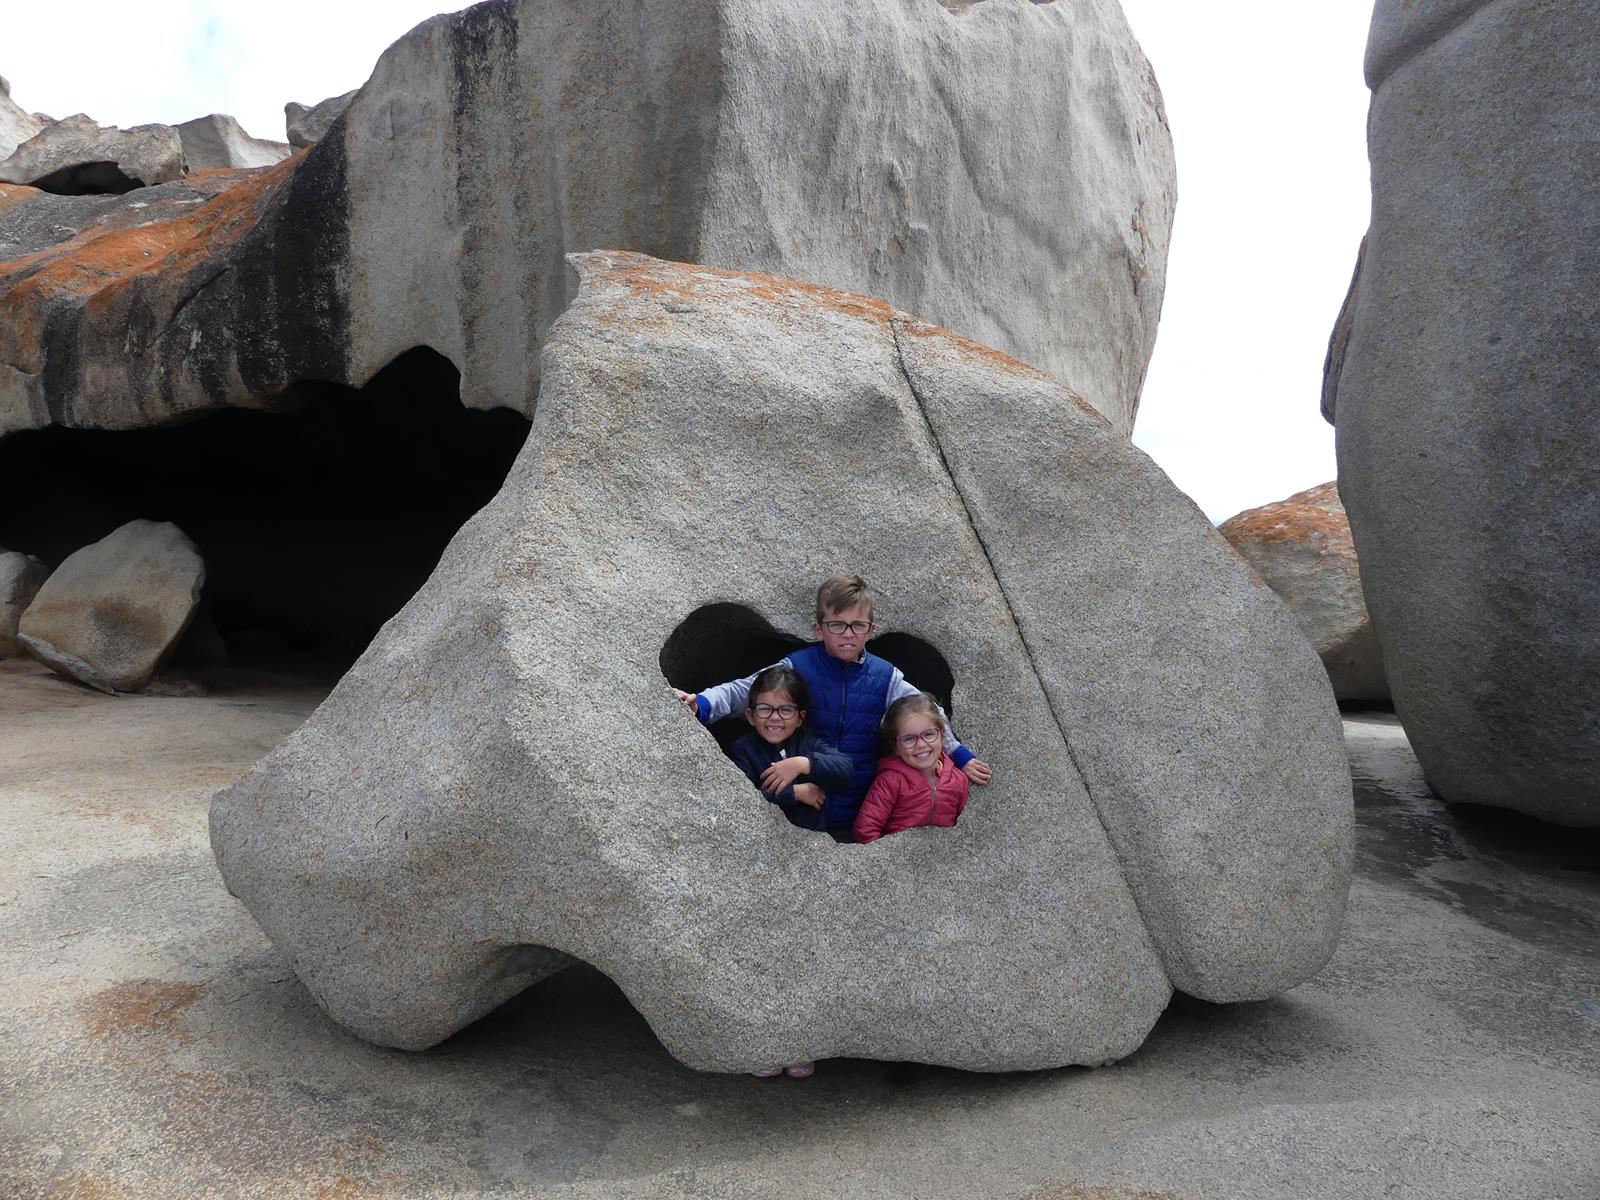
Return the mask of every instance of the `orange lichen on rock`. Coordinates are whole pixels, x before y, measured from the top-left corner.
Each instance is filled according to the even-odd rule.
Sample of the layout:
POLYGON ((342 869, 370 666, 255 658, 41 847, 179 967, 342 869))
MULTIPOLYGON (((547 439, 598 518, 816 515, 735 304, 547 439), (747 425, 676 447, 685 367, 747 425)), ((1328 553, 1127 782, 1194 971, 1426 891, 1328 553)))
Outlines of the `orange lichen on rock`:
POLYGON ((137 225, 93 223, 68 240, 0 266, 0 360, 27 371, 38 371, 42 353, 41 332, 47 304, 80 297, 91 314, 109 305, 120 291, 144 274, 181 271, 219 255, 255 226, 268 202, 291 176, 304 157, 298 154, 271 168, 204 172, 198 179, 200 191, 218 190, 191 211, 137 225))
POLYGON ((1336 482, 1329 482, 1296 494, 1286 499, 1240 513, 1222 524, 1218 529, 1231 544, 1245 540, 1264 542, 1307 541, 1317 537, 1348 542, 1351 537, 1349 522, 1339 498, 1336 482))
POLYGON ((662 295, 687 300, 696 299, 700 294, 695 285, 699 279, 737 286, 745 294, 780 305, 792 304, 803 298, 808 302, 845 315, 886 322, 895 315, 894 307, 880 300, 820 285, 761 273, 732 271, 698 264, 673 262, 627 251, 609 251, 604 253, 605 275, 628 287, 635 296, 662 295))
POLYGON ((193 985, 173 981, 146 979, 117 984, 90 998, 86 1015, 86 1025, 91 1036, 102 1039, 125 1035, 170 1037, 184 1043, 192 1041, 192 1036, 181 1022, 181 1014, 200 997, 200 989, 193 985))

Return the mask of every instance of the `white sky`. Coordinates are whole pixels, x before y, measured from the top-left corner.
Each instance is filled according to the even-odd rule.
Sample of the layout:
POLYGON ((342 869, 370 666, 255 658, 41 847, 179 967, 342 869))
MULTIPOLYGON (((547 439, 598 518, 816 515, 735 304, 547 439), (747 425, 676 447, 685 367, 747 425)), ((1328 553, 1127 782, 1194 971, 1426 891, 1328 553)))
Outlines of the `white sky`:
MULTIPOLYGON (((1318 410, 1325 343, 1347 285, 1369 208, 1364 132, 1367 97, 1360 70, 1371 0, 1304 5, 1275 0, 1121 0, 1161 84, 1177 150, 1179 200, 1162 322, 1134 438, 1215 521, 1334 478, 1333 437, 1318 410)), ((66 5, 16 4, 6 16, 8 56, 0 64, 19 105, 58 117, 83 110, 104 124, 174 123, 212 112, 232 113, 255 135, 283 139, 283 103, 310 103, 361 86, 385 47, 433 13, 466 7, 449 0, 281 0, 268 6, 214 0, 70 0, 66 5)))

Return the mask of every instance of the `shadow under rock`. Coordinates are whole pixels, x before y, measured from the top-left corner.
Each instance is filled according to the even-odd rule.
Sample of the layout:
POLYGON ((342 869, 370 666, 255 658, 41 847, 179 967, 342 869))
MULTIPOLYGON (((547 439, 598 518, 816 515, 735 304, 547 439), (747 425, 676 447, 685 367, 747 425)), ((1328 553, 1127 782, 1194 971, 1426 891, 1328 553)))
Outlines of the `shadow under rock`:
POLYGON ((775 1138, 787 1145, 836 1137, 840 1112, 846 1107, 892 1123, 1053 1086, 1086 1073, 1081 1067, 1039 1072, 977 1073, 920 1064, 836 1058, 819 1062, 814 1076, 804 1080, 694 1071, 673 1059, 619 987, 598 969, 580 962, 538 983, 425 1055, 466 1065, 479 1063, 510 1081, 483 1095, 472 1116, 476 1142, 465 1151, 483 1178, 503 1186, 585 1177, 629 1177, 699 1163, 736 1161, 771 1152, 775 1138), (626 1154, 601 1162, 613 1146, 626 1142, 626 1154))

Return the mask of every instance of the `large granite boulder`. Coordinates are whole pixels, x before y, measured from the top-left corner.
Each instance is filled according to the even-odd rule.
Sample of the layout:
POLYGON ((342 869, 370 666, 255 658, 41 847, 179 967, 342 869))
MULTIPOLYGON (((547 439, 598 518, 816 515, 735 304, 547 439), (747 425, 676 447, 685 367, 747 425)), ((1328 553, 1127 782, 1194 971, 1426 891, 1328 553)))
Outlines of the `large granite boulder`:
POLYGON ((61 674, 107 692, 135 692, 147 684, 178 643, 194 614, 205 578, 204 564, 192 541, 175 525, 136 519, 68 557, 45 582, 21 617, 17 637, 25 651, 61 674))
POLYGON ((0 162, 0 182, 25 185, 56 194, 119 193, 180 178, 186 169, 181 137, 173 127, 154 123, 125 129, 103 126, 81 113, 45 126, 0 162))
POLYGON ((1340 481, 1397 711, 1431 785, 1448 800, 1501 805, 1569 826, 1600 826, 1600 421, 1595 418, 1600 375, 1600 92, 1600 24, 1592 4, 1379 2, 1367 53, 1374 214, 1360 271, 1342 319, 1349 336, 1331 363, 1323 404, 1336 424, 1340 481))
POLYGON ((306 148, 321 140, 357 93, 353 90, 341 95, 328 98, 314 105, 308 106, 292 101, 285 104, 285 121, 288 144, 294 148, 306 148))
POLYGON ((1159 315, 1174 194, 1171 142, 1154 79, 1114 0, 946 7, 935 0, 648 0, 624 6, 565 0, 493 0, 423 24, 385 52, 371 78, 316 146, 193 213, 103 240, 69 232, 49 254, 0 264, 0 364, 0 431, 49 424, 126 429, 224 405, 260 404, 305 377, 360 385, 403 352, 427 344, 459 367, 464 404, 533 411, 544 332, 570 299, 563 253, 613 245, 732 268, 772 271, 882 296, 1013 354, 1073 386, 1125 433, 1130 430, 1159 315))
POLYGON ((1287 499, 1239 513, 1221 525, 1219 531, 1274 592, 1284 599, 1325 666, 1337 700, 1355 703, 1388 703, 1390 699, 1379 644, 1362 594, 1360 573, 1350 526, 1334 481, 1295 494, 1287 499))
POLYGON ((583 286, 545 345, 544 388, 526 445, 499 495, 461 529, 426 583, 294 736, 212 803, 212 843, 223 875, 330 1015, 367 1039, 413 1049, 435 1043, 575 955, 615 978, 677 1058, 702 1069, 742 1070, 815 1057, 854 1055, 996 1070, 1107 1062, 1138 1046, 1176 988, 1217 1001, 1270 997, 1316 973, 1336 945, 1350 869, 1352 799, 1339 722, 1322 667, 1292 618, 1156 466, 1072 392, 1018 362, 867 298, 788 281, 602 252, 574 257, 583 286), (881 584, 885 624, 935 645, 954 673, 953 711, 962 734, 996 769, 954 830, 918 830, 855 848, 797 829, 766 803, 667 689, 690 664, 664 650, 684 621, 715 602, 735 602, 789 634, 803 634, 815 582, 844 565, 881 584))
POLYGON ((21 616, 49 575, 49 569, 43 562, 35 557, 18 552, 0 550, 0 658, 13 657, 21 653, 16 634, 21 616))
POLYGON ((262 167, 274 165, 292 154, 292 147, 286 143, 251 137, 234 117, 224 114, 211 114, 174 126, 180 138, 188 171, 262 167))

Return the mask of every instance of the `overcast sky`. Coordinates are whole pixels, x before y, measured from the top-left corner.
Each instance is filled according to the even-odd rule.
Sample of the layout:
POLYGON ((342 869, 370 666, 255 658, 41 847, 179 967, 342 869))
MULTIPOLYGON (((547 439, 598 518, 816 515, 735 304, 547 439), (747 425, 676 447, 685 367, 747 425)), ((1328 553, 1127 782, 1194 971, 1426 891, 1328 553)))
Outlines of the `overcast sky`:
MULTIPOLYGON (((1368 0, 1303 5, 1267 0, 1206 4, 1191 0, 1121 0, 1161 83, 1177 149, 1179 201, 1162 322, 1134 438, 1215 521, 1335 477, 1331 432, 1318 413, 1322 358, 1369 214, 1362 52, 1371 9, 1368 0)), ((174 123, 211 112, 232 113, 255 135, 283 139, 283 103, 310 103, 361 86, 384 47, 429 15, 466 6, 449 0, 281 0, 271 5, 222 4, 219 0, 81 0, 66 7, 18 3, 6 14, 8 57, 0 66, 21 106, 58 117, 82 110, 105 124, 174 123)))

